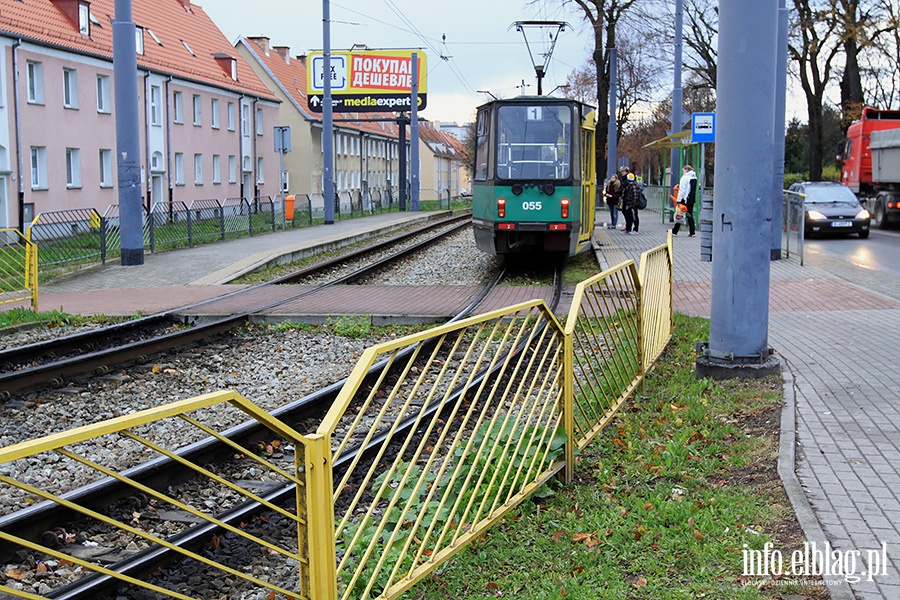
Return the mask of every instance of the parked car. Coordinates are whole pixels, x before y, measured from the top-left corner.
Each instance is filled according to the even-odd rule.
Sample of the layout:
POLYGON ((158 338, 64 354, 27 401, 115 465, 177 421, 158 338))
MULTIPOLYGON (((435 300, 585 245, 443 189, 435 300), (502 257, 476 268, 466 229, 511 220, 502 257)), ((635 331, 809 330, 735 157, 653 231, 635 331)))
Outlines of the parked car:
POLYGON ((791 185, 789 191, 803 195, 803 205, 805 209, 805 224, 804 233, 805 237, 823 233, 838 234, 857 234, 864 239, 869 237, 870 215, 850 189, 846 185, 836 182, 802 182, 791 185))

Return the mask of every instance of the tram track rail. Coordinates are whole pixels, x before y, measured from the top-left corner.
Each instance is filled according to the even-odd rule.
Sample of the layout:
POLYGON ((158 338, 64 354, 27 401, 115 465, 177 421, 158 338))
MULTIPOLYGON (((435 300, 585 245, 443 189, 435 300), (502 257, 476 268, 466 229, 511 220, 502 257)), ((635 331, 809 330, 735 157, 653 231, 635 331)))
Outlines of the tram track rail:
POLYGON ((0 400, 8 399, 14 394, 47 385, 57 388, 69 379, 94 373, 101 376, 115 366, 146 361, 151 356, 209 340, 241 325, 254 315, 308 296, 331 286, 357 282, 395 262, 424 249, 469 224, 470 216, 464 215, 432 223, 395 237, 247 288, 230 292, 221 296, 136 320, 52 340, 0 351, 0 363, 5 371, 0 374, 0 400), (148 337, 138 335, 142 329, 169 329, 179 313, 228 298, 245 294, 268 286, 289 284, 318 273, 324 272, 343 262, 360 259, 366 255, 383 250, 450 224, 451 228, 356 269, 328 282, 244 312, 206 321, 182 329, 148 337), (137 338, 115 346, 97 350, 92 348, 108 345, 108 339, 137 338))
MULTIPOLYGON (((0 531, 28 539, 32 539, 70 519, 73 512, 57 504, 43 502, 13 514, 0 517, 0 531)), ((272 411, 272 416, 288 424, 319 418, 332 402, 344 384, 344 380, 332 384, 296 402, 272 411)), ((160 458, 122 472, 124 476, 151 487, 171 484, 186 478, 189 474, 185 467, 170 459, 160 458)), ((130 493, 115 479, 105 479, 69 492, 63 496, 67 500, 90 506, 108 506, 130 493)), ((161 545, 134 554, 110 567, 117 572, 140 577, 172 562, 174 551, 161 545)), ((48 597, 74 599, 100 597, 122 583, 109 575, 92 574, 56 590, 48 597)), ((215 460, 227 451, 219 440, 208 438, 188 446, 178 453, 190 461, 204 464, 215 460)), ((193 527, 166 540, 172 544, 189 547, 205 543, 221 528, 207 524, 193 527)), ((251 444, 264 433, 258 423, 247 422, 223 432, 224 436, 242 445, 251 444)), ((378 435, 368 445, 353 447, 335 460, 334 468, 337 473, 359 453, 377 453, 382 444, 391 442, 387 435, 378 435)), ((243 503, 215 517, 227 523, 239 523, 266 509, 262 504, 243 503)), ((294 497, 294 486, 279 486, 261 493, 267 500, 277 503, 290 502, 294 497)), ((556 266, 551 310, 555 310, 562 291, 562 263, 556 266)), ((458 320, 471 313, 479 302, 477 298, 452 320, 458 320)), ((503 273, 500 269, 479 297, 484 298, 491 287, 502 279, 503 273)), ((400 424, 394 436, 412 427, 412 421, 400 424)), ((372 368, 368 377, 374 377, 384 366, 383 361, 372 368)), ((469 387, 486 377, 492 377, 491 372, 483 372, 469 387)), ((454 392, 458 395, 464 391, 461 387, 454 392)))

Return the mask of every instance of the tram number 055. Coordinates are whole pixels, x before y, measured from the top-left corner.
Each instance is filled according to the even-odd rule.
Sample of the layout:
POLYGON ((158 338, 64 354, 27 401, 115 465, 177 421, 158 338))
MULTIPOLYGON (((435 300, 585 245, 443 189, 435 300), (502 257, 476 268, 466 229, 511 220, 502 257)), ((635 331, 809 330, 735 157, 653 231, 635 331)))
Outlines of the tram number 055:
POLYGON ((538 201, 525 201, 522 205, 522 209, 526 211, 538 211, 542 209, 542 202, 538 201))

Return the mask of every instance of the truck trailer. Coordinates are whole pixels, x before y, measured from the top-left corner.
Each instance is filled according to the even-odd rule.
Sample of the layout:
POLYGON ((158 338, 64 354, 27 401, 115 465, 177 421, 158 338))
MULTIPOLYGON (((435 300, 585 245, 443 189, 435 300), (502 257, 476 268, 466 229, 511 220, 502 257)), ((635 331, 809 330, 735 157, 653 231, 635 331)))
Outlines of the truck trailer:
POLYGON ((846 137, 840 144, 837 160, 842 163, 841 181, 855 193, 865 207, 872 215, 872 222, 875 227, 885 230, 890 223, 900 221, 900 110, 883 110, 865 106, 860 119, 849 125, 846 137))

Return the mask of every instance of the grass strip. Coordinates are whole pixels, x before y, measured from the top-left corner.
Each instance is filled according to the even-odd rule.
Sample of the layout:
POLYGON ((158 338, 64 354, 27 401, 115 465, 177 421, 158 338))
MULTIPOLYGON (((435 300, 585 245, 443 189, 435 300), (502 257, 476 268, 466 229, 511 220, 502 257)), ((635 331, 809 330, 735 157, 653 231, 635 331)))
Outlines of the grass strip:
POLYGON ((674 339, 639 391, 601 435, 578 458, 575 482, 569 486, 552 485, 525 503, 485 535, 403 596, 415 600, 509 597, 527 599, 572 598, 576 599, 827 598, 827 590, 816 577, 799 578, 744 575, 744 550, 761 550, 768 541, 789 560, 792 552, 803 547, 804 537, 776 472, 782 392, 780 379, 717 382, 695 378, 693 353, 695 341, 709 339, 708 320, 677 315, 674 339))

